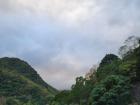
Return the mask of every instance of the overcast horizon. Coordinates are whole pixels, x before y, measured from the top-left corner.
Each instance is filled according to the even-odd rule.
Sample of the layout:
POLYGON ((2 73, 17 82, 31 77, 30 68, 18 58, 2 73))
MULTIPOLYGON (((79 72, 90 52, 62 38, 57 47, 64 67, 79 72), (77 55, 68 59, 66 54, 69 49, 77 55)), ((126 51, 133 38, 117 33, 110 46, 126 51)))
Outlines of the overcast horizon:
POLYGON ((126 38, 133 35, 140 36, 140 30, 139 32, 140 24, 140 0, 76 0, 0 0, 0 57, 17 57, 26 61, 36 70, 47 83, 58 89, 70 89, 71 85, 75 83, 75 78, 78 76, 85 75, 94 64, 98 64, 105 54, 112 53, 117 54, 119 48, 123 43, 126 38))

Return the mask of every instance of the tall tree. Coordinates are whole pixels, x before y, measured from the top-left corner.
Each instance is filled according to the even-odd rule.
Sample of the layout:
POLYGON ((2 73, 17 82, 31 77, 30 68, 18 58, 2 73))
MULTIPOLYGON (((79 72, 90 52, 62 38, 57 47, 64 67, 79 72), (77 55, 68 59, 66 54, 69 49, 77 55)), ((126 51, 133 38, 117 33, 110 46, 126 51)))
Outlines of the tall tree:
POLYGON ((108 64, 112 63, 112 61, 117 60, 119 60, 118 56, 117 56, 113 54, 106 54, 106 55, 102 60, 99 66, 100 67, 101 67, 108 64))
POLYGON ((119 56, 120 54, 122 58, 123 56, 123 58, 133 52, 135 48, 136 49, 139 45, 139 37, 133 36, 128 37, 125 41, 124 44, 124 45, 120 47, 119 52, 119 56))

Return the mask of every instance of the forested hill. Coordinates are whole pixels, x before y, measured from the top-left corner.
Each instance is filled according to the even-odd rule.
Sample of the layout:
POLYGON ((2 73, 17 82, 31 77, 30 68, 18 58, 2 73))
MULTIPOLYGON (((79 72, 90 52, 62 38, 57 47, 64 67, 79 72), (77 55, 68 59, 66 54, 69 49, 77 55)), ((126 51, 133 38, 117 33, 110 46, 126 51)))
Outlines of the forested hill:
POLYGON ((43 81, 34 69, 26 62, 16 58, 1 58, 0 61, 0 105, 140 105, 140 38, 138 37, 132 36, 125 40, 124 45, 121 46, 119 50, 119 56, 114 54, 106 54, 104 58, 101 61, 99 65, 92 69, 87 73, 85 77, 76 77, 76 83, 72 85, 71 90, 64 90, 60 92, 53 88, 43 81))
POLYGON ((47 103, 48 103, 49 98, 54 96, 58 91, 54 88, 52 87, 42 80, 42 79, 34 69, 26 62, 17 58, 10 58, 6 57, 4 58, 0 58, 0 97, 5 97, 2 99, 6 99, 6 105, 21 105, 29 103, 35 105, 44 105, 47 103))
POLYGON ((78 77, 76 78, 76 82, 77 83, 72 86, 71 90, 65 90, 56 95, 51 105, 140 105, 140 38, 138 37, 132 36, 128 38, 120 48, 119 51, 120 56, 118 56, 114 54, 106 54, 104 58, 101 61, 98 67, 96 68, 92 68, 88 74, 84 77, 78 77))

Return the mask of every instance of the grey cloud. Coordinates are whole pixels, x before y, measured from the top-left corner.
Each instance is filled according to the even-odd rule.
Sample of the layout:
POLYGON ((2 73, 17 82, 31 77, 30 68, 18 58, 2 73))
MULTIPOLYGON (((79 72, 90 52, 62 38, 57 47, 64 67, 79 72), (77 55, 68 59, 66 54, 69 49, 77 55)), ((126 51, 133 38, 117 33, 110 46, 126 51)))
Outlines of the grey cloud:
MULTIPOLYGON (((63 12, 61 8, 65 8, 64 4, 67 4, 67 0, 62 0, 59 4, 55 4, 59 10, 64 14, 60 16, 54 8, 54 7, 46 11, 47 5, 42 3, 46 3, 45 0, 40 0, 38 5, 36 2, 33 3, 34 0, 5 0, 7 1, 1 0, 0 1, 0 56, 12 56, 21 58, 28 61, 38 72, 43 78, 47 82, 59 89, 69 88, 74 82, 75 77, 85 74, 93 64, 98 63, 101 59, 106 53, 113 53, 117 54, 117 50, 122 43, 128 36, 133 35, 131 34, 140 36, 140 30, 139 32, 140 22, 139 24, 140 18, 140 6, 139 8, 140 0, 119 0, 115 1, 111 0, 84 0, 82 6, 84 7, 79 7, 78 2, 82 2, 80 0, 76 0, 70 1, 68 7, 72 4, 74 8, 69 8, 75 11, 76 7, 77 6, 88 12, 83 14, 77 10, 79 14, 74 14, 74 21, 68 16, 69 10, 64 12, 63 12), (80 16, 85 16, 84 21, 76 21, 80 16), (58 17, 63 19, 58 20, 57 21, 57 17, 58 17), (37 14, 41 12, 41 15, 37 14), (52 20, 52 15, 54 17, 52 20), (41 4, 43 7, 42 9, 41 4), (88 1, 88 3, 85 2, 88 1), (72 23, 75 22, 75 24, 72 23)), ((48 0, 51 6, 55 2, 52 0, 48 0)), ((71 12, 73 16, 73 12, 71 12)))

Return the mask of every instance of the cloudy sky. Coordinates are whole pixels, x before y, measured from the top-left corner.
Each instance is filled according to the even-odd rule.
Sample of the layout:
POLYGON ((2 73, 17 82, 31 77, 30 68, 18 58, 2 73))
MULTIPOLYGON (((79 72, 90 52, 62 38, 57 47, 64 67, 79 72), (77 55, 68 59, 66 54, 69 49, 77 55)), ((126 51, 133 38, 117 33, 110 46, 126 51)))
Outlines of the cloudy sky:
POLYGON ((122 45, 124 40, 129 36, 133 35, 140 36, 140 0, 0 0, 0 57, 8 56, 11 57, 18 57, 29 62, 38 72, 42 76, 45 81, 58 89, 69 89, 74 82, 75 77, 86 74, 93 64, 97 64, 106 53, 113 53, 117 54, 118 48, 122 45))

